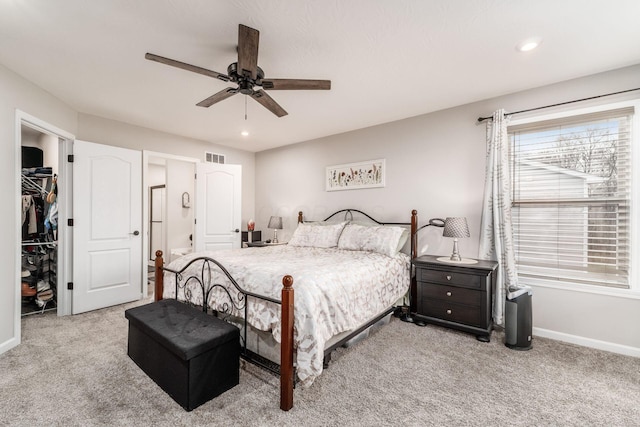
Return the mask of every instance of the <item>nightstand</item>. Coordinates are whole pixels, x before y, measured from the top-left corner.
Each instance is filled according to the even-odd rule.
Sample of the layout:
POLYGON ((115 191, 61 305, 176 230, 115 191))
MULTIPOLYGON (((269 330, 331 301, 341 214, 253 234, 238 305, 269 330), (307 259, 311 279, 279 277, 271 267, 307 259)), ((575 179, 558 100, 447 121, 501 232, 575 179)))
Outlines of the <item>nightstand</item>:
POLYGON ((475 334, 477 339, 488 343, 493 326, 492 315, 492 291, 495 284, 498 262, 480 260, 475 264, 456 264, 437 261, 437 256, 425 255, 415 258, 412 262, 415 267, 417 299, 415 305, 414 321, 419 324, 421 322, 435 324, 475 334))
POLYGON ((274 246, 285 245, 288 243, 286 242, 271 243, 271 242, 268 243, 264 241, 259 241, 257 242, 245 242, 246 247, 263 247, 274 246))
POLYGON ((261 236, 262 238, 261 231, 257 230, 252 230, 254 231, 242 231, 241 234, 241 240, 243 243, 250 242, 257 242, 262 241, 261 236))

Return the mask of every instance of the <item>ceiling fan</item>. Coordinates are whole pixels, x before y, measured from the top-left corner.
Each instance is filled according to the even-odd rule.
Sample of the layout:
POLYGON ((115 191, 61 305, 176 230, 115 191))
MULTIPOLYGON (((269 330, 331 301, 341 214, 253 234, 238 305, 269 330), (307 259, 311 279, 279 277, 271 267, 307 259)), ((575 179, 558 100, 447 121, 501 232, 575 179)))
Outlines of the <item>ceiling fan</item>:
POLYGON ((250 96, 278 117, 284 116, 288 114, 276 101, 263 90, 329 90, 331 86, 331 80, 278 79, 265 79, 263 70, 257 65, 258 59, 259 31, 241 24, 240 23, 238 39, 238 61, 233 63, 228 66, 226 75, 221 73, 150 53, 146 53, 145 58, 154 61, 228 82, 237 83, 237 87, 229 87, 220 91, 198 103, 197 106, 209 107, 238 93, 250 96), (263 88, 255 90, 255 86, 263 88))

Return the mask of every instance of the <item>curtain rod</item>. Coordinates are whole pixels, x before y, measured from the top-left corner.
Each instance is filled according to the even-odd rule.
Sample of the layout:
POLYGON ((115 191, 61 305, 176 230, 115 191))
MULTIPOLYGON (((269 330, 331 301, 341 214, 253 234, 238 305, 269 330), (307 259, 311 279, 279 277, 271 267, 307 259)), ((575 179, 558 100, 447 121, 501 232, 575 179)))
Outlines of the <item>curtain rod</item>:
MULTIPOLYGON (((622 91, 599 95, 586 98, 553 104, 540 107, 532 108, 518 111, 511 113, 507 113, 507 115, 512 115, 517 114, 549 108, 579 102, 596 99, 609 96, 621 94, 634 91, 640 90, 640 88, 633 89, 625 90, 622 91)), ((486 120, 490 120, 494 117, 489 116, 487 117, 479 117, 476 122, 480 123, 486 120)))

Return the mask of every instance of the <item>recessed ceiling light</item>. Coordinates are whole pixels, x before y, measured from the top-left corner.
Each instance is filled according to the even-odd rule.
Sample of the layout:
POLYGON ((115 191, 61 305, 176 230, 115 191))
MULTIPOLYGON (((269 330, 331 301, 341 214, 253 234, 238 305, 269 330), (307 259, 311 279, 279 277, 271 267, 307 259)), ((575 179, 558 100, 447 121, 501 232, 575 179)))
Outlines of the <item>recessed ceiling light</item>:
POLYGON ((521 52, 525 52, 530 51, 538 47, 541 43, 542 39, 538 37, 533 37, 535 38, 529 38, 519 43, 516 47, 517 50, 521 52))
POLYGON ((249 135, 249 132, 247 131, 243 131, 242 130, 241 135, 245 137, 249 135))

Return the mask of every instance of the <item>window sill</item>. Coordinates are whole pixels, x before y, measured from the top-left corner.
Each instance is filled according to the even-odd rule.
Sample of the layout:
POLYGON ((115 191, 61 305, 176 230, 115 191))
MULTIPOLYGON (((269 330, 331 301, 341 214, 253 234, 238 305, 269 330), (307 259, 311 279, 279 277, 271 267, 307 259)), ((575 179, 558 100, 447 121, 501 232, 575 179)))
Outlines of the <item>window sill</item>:
POLYGON ((588 293, 607 296, 630 299, 636 299, 640 300, 640 290, 636 289, 628 289, 614 288, 568 283, 561 284, 557 283, 550 283, 538 280, 532 280, 521 281, 520 283, 528 286, 561 290, 565 291, 574 292, 588 293))

